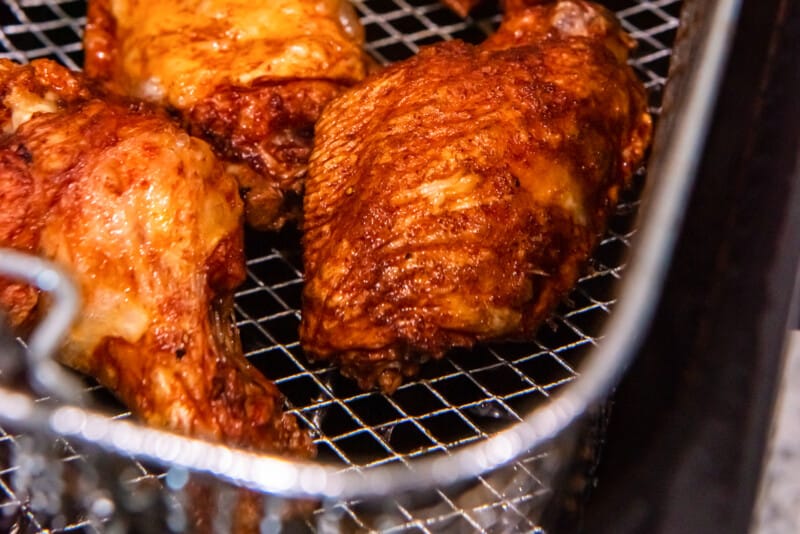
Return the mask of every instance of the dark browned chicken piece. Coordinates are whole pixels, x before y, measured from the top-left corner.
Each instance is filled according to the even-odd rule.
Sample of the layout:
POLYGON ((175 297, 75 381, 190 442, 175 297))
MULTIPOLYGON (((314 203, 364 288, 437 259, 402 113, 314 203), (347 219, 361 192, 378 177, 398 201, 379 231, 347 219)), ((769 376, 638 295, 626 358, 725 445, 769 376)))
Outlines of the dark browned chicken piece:
POLYGON ((319 120, 306 189, 304 252, 306 276, 300 341, 313 358, 335 360, 344 374, 357 380, 362 388, 378 387, 391 392, 428 357, 440 358, 450 347, 468 347, 479 341, 530 336, 574 284, 597 242, 620 193, 643 158, 652 131, 643 86, 626 62, 632 42, 605 8, 580 0, 562 0, 535 7, 510 6, 501 29, 480 47, 454 41, 425 48, 418 56, 390 67, 332 102, 319 120))
MULTIPOLYGON (((133 412, 149 424, 242 447, 306 457, 314 452, 308 435, 299 428, 294 417, 282 413, 282 398, 276 387, 244 359, 232 319, 232 290, 243 280, 242 207, 234 179, 226 173, 206 143, 187 134, 160 113, 93 95, 80 76, 46 60, 22 66, 0 59, 0 245, 30 252, 55 260, 72 274, 82 298, 80 318, 71 330, 60 357, 64 364, 91 375, 114 392, 133 412)), ((5 281, 0 303, 17 326, 31 320, 44 305, 32 289, 5 281)))
POLYGON ((215 0, 200 2, 188 0, 90 0, 84 42, 86 54, 85 69, 88 75, 105 82, 111 90, 162 105, 179 115, 190 133, 206 139, 229 164, 229 171, 236 176, 245 200, 247 223, 259 229, 276 229, 300 214, 302 186, 312 142, 313 127, 324 105, 340 91, 365 77, 364 32, 348 0, 215 0))

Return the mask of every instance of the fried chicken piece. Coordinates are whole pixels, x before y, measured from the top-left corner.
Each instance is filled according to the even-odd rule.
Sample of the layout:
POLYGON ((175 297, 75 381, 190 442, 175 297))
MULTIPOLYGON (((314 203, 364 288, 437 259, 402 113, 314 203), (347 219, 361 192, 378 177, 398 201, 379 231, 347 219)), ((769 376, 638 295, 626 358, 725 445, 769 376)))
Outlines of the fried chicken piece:
MULTIPOLYGON (((232 319, 232 291, 244 278, 242 206, 235 183, 206 143, 187 134, 164 115, 138 105, 98 98, 78 75, 46 59, 22 66, 0 59, 0 247, 10 247, 48 257, 67 269, 75 281, 82 299, 80 318, 69 333, 60 358, 65 364, 90 375, 114 392, 136 415, 152 425, 255 450, 309 456, 313 450, 309 436, 299 428, 294 417, 282 413, 282 398, 276 387, 244 359, 232 319)), ((12 323, 20 325, 34 318, 44 305, 35 290, 6 280, 0 298, 0 307, 10 312, 12 323)))
POLYGON ((498 33, 478 47, 453 41, 424 48, 418 56, 389 67, 332 102, 319 120, 306 188, 304 251, 306 278, 300 341, 312 358, 335 360, 344 374, 357 380, 361 387, 392 391, 428 357, 439 358, 451 347, 468 347, 479 341, 529 337, 571 288, 596 245, 620 193, 643 158, 652 131, 643 88, 626 61, 632 42, 605 8, 580 0, 562 0, 544 5, 511 9, 498 33))
POLYGON ((111 90, 159 104, 177 114, 191 133, 207 140, 228 163, 243 193, 248 224, 260 229, 276 229, 300 214, 302 186, 312 143, 314 125, 324 105, 346 87, 365 77, 364 35, 358 18, 347 0, 281 0, 262 2, 227 0, 157 2, 153 0, 90 0, 84 41, 86 74, 105 82, 111 90))

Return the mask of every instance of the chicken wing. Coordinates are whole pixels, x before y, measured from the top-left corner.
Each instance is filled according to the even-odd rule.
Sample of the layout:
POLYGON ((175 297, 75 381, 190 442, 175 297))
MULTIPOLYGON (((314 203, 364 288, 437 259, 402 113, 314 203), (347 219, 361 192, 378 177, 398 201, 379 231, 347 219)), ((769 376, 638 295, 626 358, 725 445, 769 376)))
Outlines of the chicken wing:
POLYGON ((573 285, 596 244, 621 191, 641 161, 652 134, 644 88, 626 62, 632 42, 605 8, 580 0, 561 0, 531 7, 511 2, 500 30, 479 47, 453 41, 425 48, 415 57, 389 67, 330 103, 318 123, 305 197, 304 256, 306 276, 300 337, 306 352, 314 358, 336 360, 343 373, 357 380, 361 387, 392 391, 428 357, 440 358, 450 347, 468 347, 479 341, 530 336, 573 285))
MULTIPOLYGON (((79 321, 73 326, 60 357, 65 364, 90 375, 113 391, 134 413, 150 424, 247 448, 307 457, 313 451, 309 436, 299 428, 294 417, 282 413, 282 398, 276 387, 247 362, 242 353, 232 318, 232 291, 244 278, 242 207, 235 182, 205 142, 188 135, 165 116, 137 105, 97 98, 78 75, 44 59, 25 67, 0 59, 0 247, 11 247, 51 258, 72 273, 83 302, 79 321)), ((18 326, 35 317, 43 305, 34 290, 5 281, 0 303, 18 326)))
POLYGON ((112 90, 162 105, 179 115, 191 133, 207 140, 228 163, 244 196, 248 224, 260 229, 274 229, 299 215, 303 180, 312 143, 313 127, 323 106, 344 88, 365 77, 364 32, 348 0, 285 0, 254 2, 246 0, 175 1, 133 0, 90 0, 84 42, 86 54, 85 69, 88 75, 107 83, 112 90))

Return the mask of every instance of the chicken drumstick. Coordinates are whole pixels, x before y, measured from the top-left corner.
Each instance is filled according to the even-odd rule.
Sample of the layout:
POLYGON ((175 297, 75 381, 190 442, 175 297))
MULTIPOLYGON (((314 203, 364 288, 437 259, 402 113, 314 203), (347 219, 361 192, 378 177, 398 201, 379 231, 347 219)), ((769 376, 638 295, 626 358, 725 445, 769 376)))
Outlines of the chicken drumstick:
MULTIPOLYGON (((79 321, 73 326, 60 357, 65 364, 90 375, 113 391, 134 413, 152 425, 251 449, 308 457, 313 451, 309 436, 299 428, 294 417, 282 413, 282 398, 276 387, 247 362, 242 353, 232 318, 232 291, 244 278, 242 207, 234 179, 226 173, 206 143, 185 133, 166 117, 137 105, 97 98, 79 75, 45 59, 24 66, 0 59, 0 247, 10 247, 48 257, 72 273, 83 302, 79 321)), ((18 326, 34 318, 43 304, 31 288, 0 280, 0 305, 18 326)))

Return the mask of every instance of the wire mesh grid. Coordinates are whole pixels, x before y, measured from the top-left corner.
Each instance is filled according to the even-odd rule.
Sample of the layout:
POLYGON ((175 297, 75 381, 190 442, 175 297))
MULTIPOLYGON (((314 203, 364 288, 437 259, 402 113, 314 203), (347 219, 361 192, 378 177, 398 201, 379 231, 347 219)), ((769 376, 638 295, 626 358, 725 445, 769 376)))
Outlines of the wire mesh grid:
MULTIPOLYGON (((390 463, 404 463, 422 455, 449 454, 454 448, 486 438, 546 401, 557 388, 579 377, 576 368, 602 334, 602 324, 614 306, 613 282, 623 274, 625 250, 629 247, 643 174, 639 173, 634 188, 623 198, 587 273, 572 294, 530 343, 481 345, 471 350, 456 350, 446 358, 424 365, 419 379, 402 385, 393 396, 361 391, 332 368, 308 362, 297 339, 302 280, 298 232, 290 229, 277 234, 246 233, 247 280, 236 294, 236 314, 242 342, 251 362, 278 385, 285 396, 288 408, 314 436, 320 461, 334 462, 346 470, 359 470, 390 463)), ((421 46, 452 38, 478 43, 497 26, 501 18, 494 4, 480 7, 465 21, 433 0, 355 0, 355 4, 366 32, 368 53, 384 64, 414 55, 421 46)), ((528 532, 537 528, 528 509, 553 491, 537 474, 537 463, 547 462, 548 452, 519 461, 514 467, 514 483, 499 484, 485 476, 476 481, 482 497, 468 507, 442 489, 424 514, 395 502, 395 521, 379 525, 386 532, 484 531, 489 517, 499 510, 513 515, 519 528, 528 532)), ((83 62, 80 38, 85 21, 84 1, 36 0, 5 0, 0 6, 0 56, 23 62, 46 56, 77 69, 83 62)), ((651 111, 658 116, 681 0, 611 0, 604 3, 616 12, 624 27, 639 43, 632 63, 649 91, 651 111)), ((49 528, 38 521, 35 504, 14 493, 14 477, 21 469, 14 459, 23 458, 24 438, 0 431, 0 515, 25 514, 33 531, 49 528)), ((359 502, 341 502, 324 505, 317 514, 334 514, 355 529, 377 528, 363 521, 359 502)), ((166 474, 131 459, 130 484, 162 480, 166 474)), ((120 419, 131 416, 107 392, 96 386, 90 387, 120 419)), ((60 439, 61 463, 86 461, 71 445, 60 439)), ((57 527, 66 530, 88 529, 92 522, 80 514, 57 527)))

